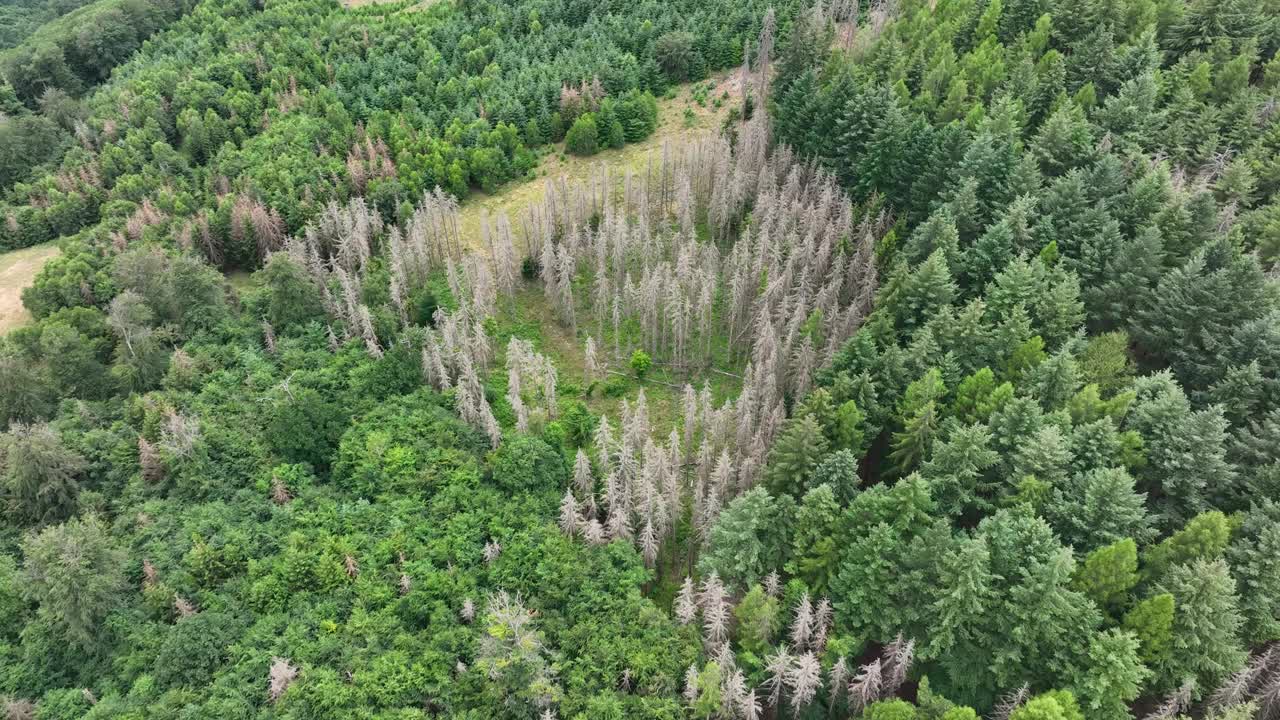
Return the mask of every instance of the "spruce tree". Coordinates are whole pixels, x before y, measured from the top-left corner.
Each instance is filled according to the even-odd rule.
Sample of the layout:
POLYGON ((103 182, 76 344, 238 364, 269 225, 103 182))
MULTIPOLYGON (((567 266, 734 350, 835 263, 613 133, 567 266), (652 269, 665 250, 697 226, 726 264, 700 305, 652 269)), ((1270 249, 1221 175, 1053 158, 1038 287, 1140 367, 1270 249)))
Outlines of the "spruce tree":
POLYGON ((765 477, 768 487, 776 494, 798 497, 808 488, 811 475, 826 454, 829 446, 822 428, 811 414, 788 420, 770 452, 765 477))
POLYGON ((1235 583, 1225 561, 1197 559, 1189 563, 1171 567, 1157 586, 1157 592, 1172 594, 1175 602, 1175 608, 1169 652, 1153 665, 1156 688, 1173 689, 1189 678, 1200 688, 1214 688, 1221 680, 1241 667, 1248 656, 1239 640, 1243 624, 1235 583))
POLYGON ((1250 644, 1254 645, 1280 638, 1280 504, 1264 497, 1246 513, 1240 528, 1226 555, 1238 588, 1245 622, 1243 638, 1250 644))
POLYGON ((1055 489, 1044 511, 1047 518, 1066 543, 1082 552, 1088 552, 1130 537, 1143 543, 1154 536, 1153 521, 1147 510, 1145 495, 1134 490, 1134 478, 1123 468, 1112 467, 1091 471, 1079 476, 1074 476, 1063 486, 1055 489))
POLYGON ((1075 167, 1087 165, 1091 159, 1094 141, 1091 129, 1081 108, 1073 102, 1067 102, 1058 108, 1041 126, 1030 147, 1031 152, 1037 159, 1044 174, 1051 177, 1060 175, 1075 167))
POLYGON ((1089 644, 1085 669, 1071 681, 1071 690, 1076 695, 1085 717, 1101 720, 1127 720, 1131 719, 1130 704, 1139 697, 1151 673, 1139 657, 1140 642, 1133 633, 1113 628, 1091 636, 1089 644))
POLYGON ((892 449, 889 458, 897 472, 905 475, 927 457, 940 430, 942 408, 939 404, 946 392, 940 371, 933 367, 920 378, 909 385, 904 398, 898 409, 898 415, 902 430, 893 434, 892 449))
POLYGON ((931 316, 952 303, 957 295, 958 289, 948 266, 945 251, 936 249, 924 262, 904 277, 894 288, 888 302, 896 318, 898 326, 908 333, 914 329, 923 326, 931 316))
POLYGON ((786 567, 788 573, 803 580, 808 588, 816 595, 825 595, 828 591, 832 577, 838 568, 839 550, 837 543, 840 529, 841 507, 831 486, 822 484, 808 491, 801 500, 794 521, 794 534, 789 561, 786 567))
POLYGON ((64 445, 57 433, 48 424, 32 425, 15 424, 9 432, 0 436, 0 475, 14 512, 21 518, 36 525, 55 522, 74 513, 80 486, 80 474, 88 468, 85 459, 64 445))

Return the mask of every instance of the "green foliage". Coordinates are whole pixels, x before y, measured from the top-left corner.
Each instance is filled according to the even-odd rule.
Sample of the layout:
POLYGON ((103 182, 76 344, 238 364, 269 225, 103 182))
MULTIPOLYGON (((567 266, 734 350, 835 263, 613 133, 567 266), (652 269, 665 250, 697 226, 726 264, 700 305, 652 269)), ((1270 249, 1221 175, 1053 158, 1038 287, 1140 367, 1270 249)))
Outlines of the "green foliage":
POLYGON ((655 59, 667 78, 674 82, 682 82, 696 78, 699 61, 694 45, 695 39, 691 33, 684 31, 671 31, 657 38, 655 45, 655 59))
POLYGON ((751 587, 734 609, 737 631, 737 641, 741 649, 758 660, 763 659, 774 646, 774 641, 782 624, 778 601, 767 594, 759 584, 751 587))
POLYGON ((867 707, 862 716, 866 720, 915 720, 917 716, 915 707, 900 699, 893 699, 876 702, 867 707))
MULTIPOLYGON (((576 119, 565 136, 565 145, 568 152, 576 155, 585 156, 594 155, 600 148, 602 143, 594 114, 586 113, 576 119)), ((606 133, 605 140, 609 137, 606 133)))
POLYGON ((311 276, 286 254, 276 253, 271 256, 259 274, 261 282, 267 293, 266 317, 277 333, 282 333, 309 321, 322 319, 324 315, 320 292, 311 276))
POLYGON ((1237 584, 1241 610, 1245 618, 1244 640, 1253 645, 1280 637, 1280 570, 1280 552, 1277 545, 1280 541, 1280 506, 1268 499, 1263 499, 1246 514, 1236 537, 1227 551, 1227 557, 1237 584))
POLYGON ((1060 690, 1045 693, 1032 698, 1009 715, 1010 720, 1084 720, 1085 716, 1081 711, 1074 695, 1070 691, 1060 690))
POLYGON ((930 317, 952 303, 958 292, 944 250, 935 250, 928 258, 909 274, 902 278, 894 288, 891 303, 898 326, 908 331, 923 324, 930 317))
POLYGON ((1137 545, 1130 537, 1091 552, 1077 570, 1073 583, 1076 588, 1090 597, 1101 609, 1113 611, 1124 602, 1128 593, 1138 583, 1137 564, 1137 545))
POLYGON ((790 549, 790 520, 795 514, 795 503, 789 495, 773 497, 763 488, 756 488, 733 500, 720 514, 710 532, 707 547, 699 559, 699 570, 703 575, 716 572, 728 587, 743 590, 762 580, 765 575, 784 564, 790 549))
POLYGON ((47 528, 23 541, 23 594, 29 600, 38 604, 39 616, 60 630, 68 642, 85 651, 101 648, 109 639, 104 636, 102 624, 108 613, 115 608, 124 589, 126 555, 97 517, 90 515, 47 528))
POLYGON ((1093 148, 1092 131, 1081 108, 1073 103, 1066 103, 1057 109, 1043 124, 1030 149, 1040 164, 1041 171, 1047 176, 1061 175, 1074 167, 1087 165, 1091 159, 1093 148))
POLYGON ((169 0, 148 0, 144 2, 130 2, 122 0, 98 0, 65 15, 41 27, 22 43, 0 56, 0 71, 25 102, 31 104, 48 89, 55 88, 74 94, 105 80, 113 68, 125 60, 151 35, 173 21, 190 7, 189 3, 169 0), (86 27, 95 27, 94 38, 84 37, 77 30, 86 27))
POLYGON ((893 448, 890 459, 897 472, 904 474, 908 472, 927 456, 938 433, 939 417, 941 410, 940 403, 946 392, 940 372, 937 368, 932 368, 920 378, 910 384, 898 409, 902 430, 893 435, 893 448))
POLYGON ((831 486, 826 484, 819 484, 804 495, 794 516, 794 536, 791 541, 790 558, 786 567, 788 573, 803 580, 815 595, 825 595, 829 588, 831 580, 838 567, 839 553, 837 542, 839 536, 841 507, 831 486))
POLYGON ((788 420, 770 453, 765 475, 766 482, 773 493, 790 497, 800 496, 810 485, 810 478, 829 448, 826 437, 814 416, 807 415, 788 420))
POLYGON ((1142 660, 1150 666, 1165 657, 1169 651, 1172 637, 1175 602, 1174 596, 1169 593, 1160 593, 1135 604, 1133 608, 1127 612, 1123 620, 1124 628, 1133 632, 1139 641, 1142 660))
POLYGON ((652 366, 652 359, 647 353, 641 350, 634 351, 629 360, 629 366, 639 379, 643 379, 645 375, 652 366))
POLYGON ((842 449, 830 454, 813 470, 810 482, 814 489, 827 485, 842 504, 848 504, 857 494, 860 483, 858 456, 851 451, 842 449))
POLYGON ((1144 574, 1149 578, 1160 579, 1173 567, 1199 560, 1213 560, 1222 556, 1230 541, 1232 529, 1230 520, 1220 511, 1210 511, 1197 516, 1188 522, 1185 527, 1148 550, 1144 556, 1144 574))
POLYGON ((1154 534, 1144 495, 1135 491, 1133 478, 1124 468, 1110 468, 1090 471, 1082 475, 1073 476, 1055 488, 1044 509, 1044 514, 1068 543, 1086 552, 1129 538, 1144 542, 1150 540, 1154 534))
POLYGON ((976 425, 954 426, 946 440, 935 445, 928 461, 922 469, 922 473, 930 482, 940 510, 946 515, 958 516, 974 508, 990 509, 994 483, 990 479, 990 471, 1001 457, 991 446, 991 434, 984 425, 976 425))
POLYGON ((7 5, 0 17, 0 48, 9 48, 17 45, 30 35, 38 27, 86 4, 87 0, 38 0, 7 5))
POLYGON ((542 440, 527 436, 517 435, 501 445, 491 456, 490 469, 493 480, 502 488, 510 492, 558 493, 569 479, 569 472, 562 455, 542 440))
POLYGON ((54 430, 47 425, 24 426, 16 424, 10 432, 0 436, 0 470, 11 511, 24 521, 40 525, 56 522, 69 516, 75 511, 80 486, 80 475, 87 468, 84 458, 65 446, 54 430))
POLYGON ((990 368, 984 367, 968 376, 957 386, 952 412, 960 421, 970 423, 985 422, 994 411, 998 409, 1002 399, 1012 395, 1012 384, 1004 383, 1008 390, 1007 394, 997 388, 995 378, 990 368))
POLYGON ((185 687, 195 689, 200 688, 212 680, 216 672, 229 658, 228 648, 243 631, 243 626, 232 617, 215 610, 209 610, 179 620, 169 629, 157 651, 152 676, 160 688, 185 687))
POLYGON ((1175 604, 1169 651, 1153 664, 1156 686, 1167 689, 1175 688, 1188 678, 1193 679, 1198 687, 1214 687, 1229 674, 1239 669, 1247 657, 1240 642, 1240 632, 1244 623, 1239 611, 1235 584, 1224 561, 1197 559, 1189 563, 1170 567, 1157 587, 1157 592, 1172 594, 1175 604))
POLYGON ((1123 720, 1130 717, 1130 703, 1140 696, 1146 681, 1151 674, 1140 657, 1140 641, 1133 633, 1116 629, 1111 629, 1096 635, 1090 640, 1088 669, 1082 677, 1073 683, 1073 691, 1078 699, 1085 717, 1107 720, 1123 720))
MULTIPOLYGON (((1235 0, 1120 3, 944 2, 928 11, 859 19, 857 39, 837 38, 794 2, 778 6, 766 58, 757 33, 766 4, 757 0, 624 4, 601 11, 562 1, 429 4, 404 12, 327 1, 100 0, 37 31, 33 19, 53 20, 79 1, 26 0, 0 10, 0 249, 63 238, 23 299, 35 322, 0 341, 0 460, 9 520, 0 554, 0 692, 40 700, 41 717, 537 717, 545 706, 563 718, 679 717, 724 714, 734 683, 757 687, 801 593, 828 597, 834 607, 823 670, 903 635, 917 641, 917 707, 897 698, 873 704, 865 717, 964 719, 1023 684, 1044 692, 1014 712, 1014 718, 1121 718, 1191 677, 1202 694, 1277 635, 1280 362, 1271 275, 1279 253, 1275 24, 1265 6, 1235 0), (451 248, 420 257, 386 228, 405 229, 426 191, 435 205, 496 189, 537 167, 539 144, 566 140, 566 152, 586 154, 650 137, 658 125, 655 94, 673 82, 744 64, 751 70, 742 101, 698 85, 693 103, 716 110, 729 103, 726 135, 742 150, 762 145, 740 121, 766 111, 778 145, 832 174, 853 200, 795 195, 792 179, 764 171, 741 179, 732 226, 765 230, 770 242, 748 283, 775 284, 799 251, 875 257, 874 274, 854 264, 803 281, 823 311, 792 317, 793 296, 732 309, 732 287, 713 288, 709 321, 774 322, 777 364, 716 340, 710 365, 672 363, 695 387, 707 370, 714 404, 732 400, 732 413, 699 409, 677 452, 666 453, 634 431, 599 448, 594 417, 635 388, 615 373, 602 397, 584 391, 559 335, 530 331, 563 382, 555 407, 537 408, 530 433, 515 429, 499 363, 445 351, 446 379, 431 377, 431 340, 451 345, 458 329, 435 326, 462 286, 486 281, 451 248), (674 577, 718 573, 741 599, 731 609, 733 664, 667 612, 674 577), (838 208, 838 223, 765 228, 778 216, 756 200, 757 189, 791 202, 838 208), (736 398, 732 378, 746 356, 767 382, 736 398), (266 687, 274 657, 300 673, 272 702, 266 687), (770 430, 742 448, 737 422, 748 413, 770 430), (566 460, 580 449, 593 460, 585 493, 566 460), (641 537, 647 514, 663 527, 656 547, 641 537), (760 585, 772 570, 788 587, 780 599, 760 585), (214 269, 259 269, 247 286, 214 269), (501 427, 474 421, 480 396, 501 427), (286 238, 312 232, 314 257, 286 238), (811 340, 813 378, 796 372, 811 340), (846 328, 861 327, 843 347, 827 343, 846 328), (555 502, 574 486, 557 530, 555 502)), ((669 432, 671 396, 655 381, 646 416, 655 437, 669 432)), ((713 230, 716 257, 744 268, 734 233, 713 230)), ((752 167, 748 156, 700 157, 689 170, 752 167)), ((696 250, 711 252, 714 217, 693 217, 696 250)), ((828 690, 796 716, 841 715, 828 690)), ((499 321, 480 325, 496 349, 512 334, 499 321)), ((585 266, 567 288, 584 309, 585 266)), ((469 221, 447 243, 474 244, 469 221)), ((572 228, 553 227, 554 245, 569 242, 572 228)))
POLYGON ((7 188, 18 182, 25 181, 44 163, 59 160, 69 144, 69 136, 50 119, 37 115, 24 114, 0 122, 0 187, 7 188))

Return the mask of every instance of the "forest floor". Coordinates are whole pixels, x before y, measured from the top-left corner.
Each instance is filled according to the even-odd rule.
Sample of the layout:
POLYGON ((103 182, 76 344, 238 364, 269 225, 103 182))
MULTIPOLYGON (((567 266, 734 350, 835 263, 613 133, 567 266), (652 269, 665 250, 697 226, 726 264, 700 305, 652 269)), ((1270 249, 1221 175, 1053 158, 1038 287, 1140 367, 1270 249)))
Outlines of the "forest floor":
POLYGON ((660 159, 664 143, 707 132, 718 132, 730 108, 741 101, 740 79, 737 70, 697 82, 677 86, 658 100, 658 127, 648 139, 616 149, 607 149, 587 158, 565 154, 563 142, 546 147, 536 171, 538 180, 509 183, 491 195, 475 191, 461 204, 461 230, 464 237, 479 249, 481 218, 486 215, 493 217, 505 211, 514 228, 518 226, 525 207, 542 201, 545 195, 545 181, 565 177, 572 181, 585 179, 599 166, 608 165, 620 181, 628 169, 639 174, 645 170, 651 157, 656 164, 660 159))
POLYGON ((31 318, 23 305, 21 297, 22 290, 32 285, 35 277, 46 261, 58 255, 60 251, 57 245, 51 243, 0 254, 0 335, 26 323, 31 318))
POLYGON ((638 344, 634 333, 619 344, 620 354, 615 352, 609 323, 600 331, 588 312, 583 312, 576 330, 562 323, 537 282, 525 281, 511 303, 500 300, 492 340, 497 355, 493 373, 505 377, 506 345, 513 336, 530 341, 536 350, 555 362, 562 396, 581 399, 594 414, 608 416, 616 424, 620 418, 623 399, 634 403, 642 387, 645 393, 651 424, 659 438, 663 438, 682 414, 683 387, 688 382, 700 391, 706 382, 717 406, 740 392, 742 380, 737 374, 738 364, 727 358, 727 344, 719 338, 711 367, 729 369, 716 372, 705 372, 695 368, 687 372, 656 359, 643 379, 637 378, 629 366, 627 352, 638 344), (585 344, 588 335, 596 338, 600 360, 606 364, 605 379, 592 386, 588 375, 585 344))

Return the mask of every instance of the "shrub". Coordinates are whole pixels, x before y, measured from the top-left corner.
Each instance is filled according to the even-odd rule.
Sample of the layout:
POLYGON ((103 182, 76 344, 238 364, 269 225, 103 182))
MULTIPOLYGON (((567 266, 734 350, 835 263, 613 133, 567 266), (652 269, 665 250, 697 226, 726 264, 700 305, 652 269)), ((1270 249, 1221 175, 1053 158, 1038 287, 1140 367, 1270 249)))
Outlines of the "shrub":
POLYGON ((652 366, 652 360, 650 356, 642 350, 636 350, 631 357, 629 363, 637 377, 642 379, 652 366))
POLYGON ((599 149, 599 133, 595 117, 592 113, 586 113, 578 118, 565 136, 566 150, 574 155, 587 156, 594 155, 599 149))

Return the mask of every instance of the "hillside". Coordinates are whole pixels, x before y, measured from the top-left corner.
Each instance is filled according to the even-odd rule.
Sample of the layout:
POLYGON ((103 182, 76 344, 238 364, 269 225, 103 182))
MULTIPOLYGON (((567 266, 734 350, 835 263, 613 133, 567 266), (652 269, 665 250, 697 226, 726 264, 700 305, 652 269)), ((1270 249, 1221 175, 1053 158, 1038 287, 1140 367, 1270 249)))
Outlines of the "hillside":
POLYGON ((30 31, 5 58, 0 129, 0 304, 0 323, 0 709, 7 718, 738 719, 978 720, 1273 720, 1280 716, 1280 34, 1278 0, 901 0, 892 3, 678 0, 674 2, 211 0, 163 7, 161 21, 113 42, 69 29, 77 17, 153 12, 153 0, 99 0, 30 31), (54 46, 65 63, 91 50, 112 61, 49 91, 29 70, 54 46))

